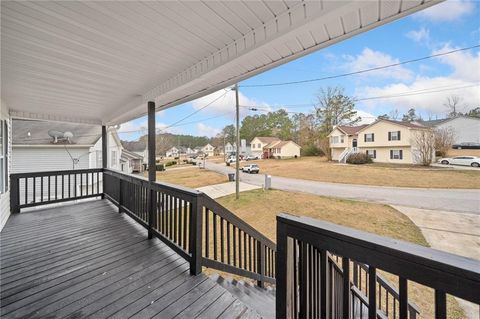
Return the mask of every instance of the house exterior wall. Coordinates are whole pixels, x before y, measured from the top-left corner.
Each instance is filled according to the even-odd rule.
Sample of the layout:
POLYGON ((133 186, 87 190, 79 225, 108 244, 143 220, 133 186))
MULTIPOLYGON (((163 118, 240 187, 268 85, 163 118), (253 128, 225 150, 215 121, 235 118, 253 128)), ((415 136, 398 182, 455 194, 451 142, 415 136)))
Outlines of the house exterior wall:
MULTIPOLYGON (((107 133, 108 135, 108 142, 107 146, 108 154, 107 167, 111 169, 117 170, 121 170, 120 160, 122 149, 121 143, 114 137, 112 131, 109 130, 107 133), (116 154, 114 159, 113 155, 114 152, 116 154)), ((91 154, 90 155, 90 168, 102 168, 102 138, 100 138, 90 150, 91 154)))
POLYGON ((251 142, 251 154, 255 156, 259 156, 259 157, 263 155, 263 148, 269 143, 264 143, 257 138, 254 138, 251 142))
MULTIPOLYGON (((8 219, 10 215, 10 181, 8 176, 6 176, 7 180, 7 186, 6 190, 0 193, 0 231, 2 230, 8 219)), ((12 159, 11 161, 12 148, 11 141, 12 137, 11 130, 12 125, 11 120, 9 114, 9 109, 7 105, 1 100, 0 113, 0 120, 6 120, 7 122, 8 139, 7 146, 8 150, 8 154, 6 158, 7 160, 8 175, 11 173, 11 167, 12 159)))
POLYGON ((346 147, 351 147, 351 142, 349 145, 348 142, 348 136, 337 128, 335 128, 329 135, 330 144, 330 148, 332 149, 337 148, 342 148, 342 152, 346 147), (338 141, 339 142, 334 142, 334 141, 338 141), (343 138, 343 143, 342 141, 343 138))
POLYGON ((345 149, 346 148, 331 148, 332 161, 333 160, 338 161, 341 154, 345 149))
POLYGON ((440 124, 436 127, 441 129, 446 128, 451 128, 455 133, 454 143, 456 144, 468 142, 480 143, 480 119, 476 118, 462 117, 458 117, 451 120, 440 124))
POLYGON ((393 123, 380 121, 373 125, 365 128, 358 132, 358 147, 365 148, 379 147, 388 146, 410 146, 412 137, 411 133, 411 129, 405 126, 399 125, 393 123), (400 140, 396 141, 388 141, 388 132, 393 132, 395 131, 400 131, 400 140), (372 133, 374 134, 374 142, 365 142, 364 134, 370 134, 372 133))
POLYGON ((300 157, 300 146, 299 146, 292 142, 289 142, 280 149, 280 154, 281 158, 287 158, 300 157))
POLYGON ((202 148, 202 152, 208 156, 214 156, 214 151, 215 147, 211 146, 213 145, 208 144, 206 145, 202 148))
POLYGON ((368 150, 376 150, 376 158, 373 159, 374 162, 388 163, 397 164, 417 164, 417 160, 412 152, 412 148, 409 146, 389 146, 385 147, 363 147, 359 148, 359 152, 364 153, 368 150), (402 159, 390 159, 390 150, 402 150, 402 159))
POLYGON ((12 173, 38 172, 47 171, 81 169, 89 169, 89 146, 77 147, 68 147, 68 153, 63 146, 26 146, 14 145, 12 155, 12 173), (79 162, 74 167, 69 152, 73 158, 78 158, 79 162))

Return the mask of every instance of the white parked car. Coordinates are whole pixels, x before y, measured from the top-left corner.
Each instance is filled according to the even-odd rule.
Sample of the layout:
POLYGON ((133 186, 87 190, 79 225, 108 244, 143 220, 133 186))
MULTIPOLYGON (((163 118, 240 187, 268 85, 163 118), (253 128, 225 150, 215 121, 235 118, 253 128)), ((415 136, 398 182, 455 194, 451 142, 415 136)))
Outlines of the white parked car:
POLYGON ((446 165, 459 165, 476 167, 480 167, 480 157, 468 156, 456 156, 458 157, 446 158, 442 158, 437 162, 446 165))
POLYGON ((259 174, 259 166, 256 164, 250 164, 243 167, 241 168, 242 172, 251 173, 259 174))
POLYGON ((259 158, 258 156, 250 155, 249 155, 245 157, 245 160, 249 161, 250 160, 258 160, 259 158))

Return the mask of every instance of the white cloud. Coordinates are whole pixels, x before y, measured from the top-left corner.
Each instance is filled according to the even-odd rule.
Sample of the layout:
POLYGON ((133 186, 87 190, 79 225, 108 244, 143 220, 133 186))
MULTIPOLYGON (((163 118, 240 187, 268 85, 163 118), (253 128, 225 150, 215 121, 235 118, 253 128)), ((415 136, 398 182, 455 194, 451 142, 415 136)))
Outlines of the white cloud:
MULTIPOLYGON (((443 63, 449 65, 453 70, 451 77, 462 80, 472 82, 480 82, 480 51, 472 54, 472 51, 460 51, 458 52, 438 57, 437 59, 443 63)), ((442 49, 434 51, 433 54, 436 54, 448 51, 451 51, 459 48, 453 48, 446 44, 442 49)))
MULTIPOLYGON (((211 113, 216 113, 220 114, 227 113, 231 113, 234 117, 235 113, 235 107, 236 103, 235 96, 235 92, 230 89, 232 88, 228 88, 225 90, 220 90, 215 92, 208 95, 192 101, 192 105, 194 109, 200 109, 206 105, 212 103, 204 110, 208 110, 210 114, 211 113), (215 102, 211 102, 215 100, 215 102)), ((270 106, 266 103, 257 101, 246 96, 240 91, 239 94, 239 103, 242 107, 241 112, 244 116, 248 111, 248 107, 260 107, 263 109, 270 109, 270 106)))
POLYGON ((448 0, 439 4, 438 4, 419 12, 415 16, 419 18, 429 20, 435 22, 450 22, 458 20, 466 15, 472 14, 475 10, 475 6, 474 1, 468 0, 448 0))
POLYGON ((209 126, 202 123, 198 123, 196 126, 197 130, 197 136, 203 136, 212 137, 216 135, 221 131, 220 129, 209 126))
MULTIPOLYGON (((399 60, 394 58, 389 55, 382 52, 373 50, 365 47, 361 54, 355 56, 347 55, 343 57, 347 61, 342 67, 349 72, 354 72, 378 67, 393 64, 400 62, 399 60)), ((402 80, 402 81, 411 79, 413 77, 413 73, 408 69, 401 66, 392 67, 369 72, 365 76, 391 79, 402 80)))
POLYGON ((358 125, 369 124, 375 121, 377 117, 374 115, 368 112, 361 110, 356 110, 357 112, 357 116, 361 116, 361 120, 355 124, 358 125))
POLYGON ((418 43, 422 43, 428 46, 430 45, 430 34, 429 30, 422 27, 421 29, 417 30, 413 30, 406 33, 406 37, 407 37, 418 43))

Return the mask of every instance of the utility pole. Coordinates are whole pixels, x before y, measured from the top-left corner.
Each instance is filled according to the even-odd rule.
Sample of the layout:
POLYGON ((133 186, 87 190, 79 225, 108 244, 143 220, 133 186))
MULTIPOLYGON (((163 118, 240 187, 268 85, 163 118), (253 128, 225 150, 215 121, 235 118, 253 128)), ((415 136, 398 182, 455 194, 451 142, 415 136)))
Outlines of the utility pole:
POLYGON ((239 113, 239 100, 238 83, 236 83, 234 88, 235 92, 236 106, 236 146, 235 150, 236 156, 236 176, 235 180, 236 186, 236 199, 239 199, 239 187, 240 189, 239 180, 239 153, 240 135, 239 122, 240 124, 239 113))

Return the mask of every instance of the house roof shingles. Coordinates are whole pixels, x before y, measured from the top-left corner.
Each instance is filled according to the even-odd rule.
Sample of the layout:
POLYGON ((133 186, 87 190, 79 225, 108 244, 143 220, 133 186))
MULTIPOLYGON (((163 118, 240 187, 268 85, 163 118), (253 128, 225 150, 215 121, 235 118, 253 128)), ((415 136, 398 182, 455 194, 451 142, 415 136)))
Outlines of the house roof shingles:
POLYGON ((360 130, 368 126, 368 125, 350 126, 342 125, 337 126, 337 128, 348 135, 353 135, 357 134, 360 130))

